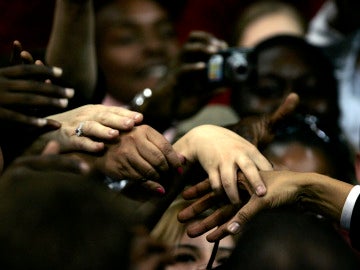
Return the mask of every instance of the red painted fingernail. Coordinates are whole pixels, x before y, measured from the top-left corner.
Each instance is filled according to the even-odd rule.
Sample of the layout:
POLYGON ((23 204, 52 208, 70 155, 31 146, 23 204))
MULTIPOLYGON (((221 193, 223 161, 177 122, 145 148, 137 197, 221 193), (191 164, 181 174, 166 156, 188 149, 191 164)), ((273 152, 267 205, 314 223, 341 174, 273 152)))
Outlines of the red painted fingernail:
POLYGON ((184 172, 182 167, 178 167, 177 170, 177 171, 181 176, 183 173, 184 172))
POLYGON ((164 193, 165 195, 165 189, 161 187, 157 187, 159 188, 156 188, 156 192, 163 195, 164 193))

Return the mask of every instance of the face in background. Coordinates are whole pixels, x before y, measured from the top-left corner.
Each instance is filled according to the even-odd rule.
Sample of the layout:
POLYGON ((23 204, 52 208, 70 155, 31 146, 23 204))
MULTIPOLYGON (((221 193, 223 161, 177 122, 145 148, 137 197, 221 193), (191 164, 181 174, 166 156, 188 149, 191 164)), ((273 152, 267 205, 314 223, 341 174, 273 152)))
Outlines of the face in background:
MULTIPOLYGON (((327 70, 315 61, 317 56, 303 51, 299 51, 301 47, 297 48, 286 45, 278 44, 259 49, 254 60, 254 70, 247 81, 232 93, 232 104, 234 108, 238 113, 240 117, 251 115, 259 115, 273 112, 283 101, 288 94, 292 92, 298 93, 300 100, 300 104, 297 108, 297 112, 328 118, 337 125, 338 117, 337 90, 335 81, 327 66, 327 70)), ((279 36, 279 43, 283 42, 279 36)), ((318 62, 324 61, 320 57, 318 62)), ((264 41, 267 42, 275 38, 264 41)))
POLYGON ((151 88, 155 86, 163 76, 174 59, 178 52, 178 44, 173 25, 164 9, 154 1, 148 0, 122 0, 118 1, 114 1, 100 10, 97 15, 96 28, 97 37, 98 63, 105 80, 107 90, 113 97, 122 102, 127 103, 139 92, 148 87, 151 88))
POLYGON ((276 13, 270 13, 259 18, 250 23, 244 30, 240 39, 237 44, 238 47, 248 47, 250 48, 254 46, 265 39, 278 34, 292 34, 298 36, 304 36, 304 31, 302 25, 296 20, 294 18, 291 13, 287 12, 282 12, 280 11, 276 13))
POLYGON ((299 142, 293 141, 295 142, 276 142, 269 145, 264 152, 264 154, 272 163, 276 169, 286 169, 291 171, 302 172, 315 172, 326 175, 333 176, 334 172, 333 167, 326 157, 323 152, 318 149, 314 147, 307 146, 299 142))
POLYGON ((251 48, 266 39, 276 35, 285 35, 304 36, 307 28, 307 21, 303 13, 299 11, 296 7, 289 2, 289 3, 279 0, 259 0, 249 2, 245 9, 241 10, 234 25, 232 40, 232 46, 251 48))
POLYGON ((317 118, 313 116, 302 117, 300 114, 288 119, 276 128, 275 135, 272 142, 268 144, 261 150, 265 157, 269 159, 276 169, 283 170, 282 169, 299 172, 315 172, 321 174, 350 183, 353 183, 355 179, 353 160, 353 155, 349 145, 339 133, 327 126, 317 118))
MULTIPOLYGON (((206 267, 210 258, 214 244, 207 241, 206 239, 206 235, 198 236, 200 237, 190 238, 185 232, 174 249, 175 263, 167 267, 166 270, 183 270, 202 269, 206 269, 206 267)), ((215 267, 225 262, 229 257, 231 253, 235 246, 235 242, 233 237, 229 236, 220 241, 213 267, 215 267)))

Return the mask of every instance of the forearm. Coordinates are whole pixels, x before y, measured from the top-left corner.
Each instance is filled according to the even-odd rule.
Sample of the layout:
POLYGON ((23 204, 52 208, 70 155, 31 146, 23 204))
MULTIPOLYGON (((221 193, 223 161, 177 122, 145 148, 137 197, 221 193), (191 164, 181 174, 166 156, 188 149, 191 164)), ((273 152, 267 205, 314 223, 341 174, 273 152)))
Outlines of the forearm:
POLYGON ((96 64, 96 57, 94 31, 94 14, 92 0, 75 1, 67 0, 57 0, 56 5, 52 29, 49 42, 46 51, 46 62, 50 65, 62 67, 64 72, 62 77, 65 82, 76 89, 77 93, 86 98, 90 98, 95 88, 97 71, 96 64))
POLYGON ((302 192, 305 196, 301 196, 301 203, 307 207, 311 208, 313 210, 338 222, 340 222, 341 215, 344 204, 349 193, 353 186, 353 185, 331 178, 327 176, 313 173, 311 173, 302 186, 302 192))

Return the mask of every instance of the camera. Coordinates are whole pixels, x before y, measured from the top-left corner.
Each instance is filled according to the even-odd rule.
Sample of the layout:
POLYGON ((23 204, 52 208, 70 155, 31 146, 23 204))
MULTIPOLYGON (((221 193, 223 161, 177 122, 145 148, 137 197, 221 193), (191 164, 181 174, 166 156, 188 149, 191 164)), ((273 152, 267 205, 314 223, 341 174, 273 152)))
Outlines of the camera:
POLYGON ((226 49, 215 54, 210 57, 207 63, 207 80, 210 85, 214 87, 229 86, 245 81, 248 78, 250 69, 249 60, 249 54, 251 51, 251 49, 243 48, 233 48, 235 47, 226 49))

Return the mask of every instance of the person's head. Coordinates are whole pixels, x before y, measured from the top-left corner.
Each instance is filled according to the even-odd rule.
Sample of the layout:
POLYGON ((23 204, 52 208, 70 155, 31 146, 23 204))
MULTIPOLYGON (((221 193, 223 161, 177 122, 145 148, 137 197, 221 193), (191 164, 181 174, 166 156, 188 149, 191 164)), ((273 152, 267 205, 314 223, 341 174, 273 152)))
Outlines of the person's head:
POLYGON ((274 138, 262 151, 265 157, 269 159, 274 166, 274 168, 283 169, 300 172, 314 172, 322 174, 351 183, 355 182, 353 159, 353 155, 348 144, 337 130, 332 130, 331 127, 325 126, 314 116, 309 115, 305 116, 299 115, 290 118, 281 125, 277 127, 274 138))
MULTIPOLYGON (((156 239, 169 245, 173 249, 174 262, 165 269, 170 270, 178 270, 182 269, 186 270, 197 269, 204 269, 208 263, 215 243, 211 243, 206 240, 206 235, 199 236, 194 238, 188 236, 186 231, 189 225, 196 221, 185 224, 180 223, 177 219, 178 212, 184 208, 190 205, 191 201, 186 201, 179 197, 166 211, 156 226, 150 234, 156 239)), ((225 262, 230 255, 235 245, 235 240, 232 236, 228 236, 220 241, 213 266, 215 267, 225 262)))
MULTIPOLYGON (((105 90, 114 98, 123 103, 127 103, 138 93, 144 89, 154 87, 165 74, 178 52, 178 43, 173 24, 166 9, 154 0, 113 0, 97 8, 96 15, 96 36, 97 56, 100 73, 103 78, 100 82, 105 84, 105 90)), ((104 91, 104 85, 101 90, 104 91)))
POLYGON ((41 173, 28 175, 25 169, 19 169, 17 181, 9 182, 1 182, 0 193, 0 269, 28 269, 32 270, 59 269, 73 270, 78 269, 128 269, 130 255, 129 248, 133 236, 124 220, 122 208, 109 194, 110 191, 86 178, 72 173, 61 172, 41 173))
POLYGON ((280 270, 285 269, 359 269, 359 262, 355 254, 331 223, 314 215, 301 213, 293 210, 278 209, 261 212, 249 221, 239 239, 232 255, 222 269, 276 269, 280 270))
POLYGON ((250 74, 246 81, 237 87, 234 86, 231 98, 231 104, 240 117, 251 115, 259 115, 273 112, 283 101, 290 92, 294 92, 299 95, 300 101, 297 111, 304 114, 311 114, 319 117, 328 119, 330 123, 337 126, 339 116, 338 93, 337 82, 334 76, 333 68, 328 59, 320 48, 311 45, 302 38, 289 35, 278 35, 265 40, 258 44, 249 55, 250 74))
POLYGON ((301 13, 292 5, 278 0, 265 1, 257 1, 251 4, 243 11, 241 13, 236 23, 232 40, 233 46, 242 47, 252 47, 254 46, 263 40, 277 34, 290 34, 298 36, 304 36, 307 28, 305 19, 301 13))

